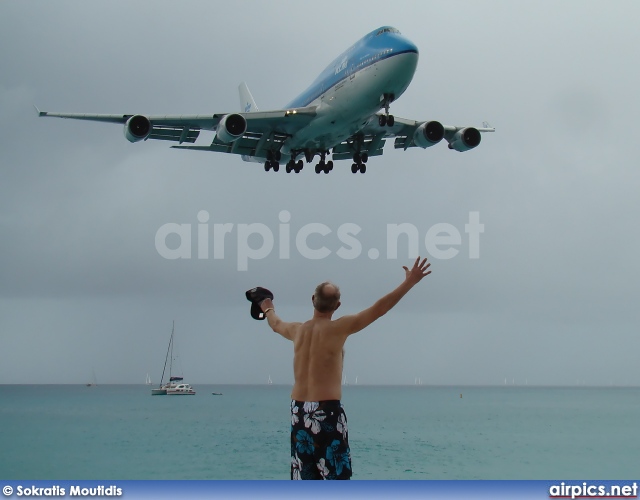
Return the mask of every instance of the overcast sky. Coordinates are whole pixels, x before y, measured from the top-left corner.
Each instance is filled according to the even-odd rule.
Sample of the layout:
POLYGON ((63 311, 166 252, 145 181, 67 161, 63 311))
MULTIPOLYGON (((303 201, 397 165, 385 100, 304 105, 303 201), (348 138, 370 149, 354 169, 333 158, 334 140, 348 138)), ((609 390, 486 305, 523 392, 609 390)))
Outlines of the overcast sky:
MULTIPOLYGON (((368 2, 210 2, 206 1, 0 2, 0 383, 85 383, 95 374, 99 383, 142 383, 147 373, 158 383, 174 319, 184 377, 193 384, 292 382, 292 345, 252 318, 243 291, 258 284, 272 289, 278 314, 285 320, 302 321, 311 316, 310 298, 316 283, 329 279, 342 286, 342 314, 357 312, 397 286, 412 255, 406 239, 399 240, 397 260, 387 254, 387 224, 411 224, 420 235, 420 254, 428 255, 424 237, 435 224, 447 224, 461 235, 453 259, 431 254, 432 272, 387 316, 347 341, 345 371, 349 380, 372 384, 412 384, 417 376, 426 384, 555 384, 640 385, 638 313, 640 184, 638 127, 640 75, 638 61, 640 4, 633 1, 537 1, 368 2), (335 57, 366 33, 383 25, 393 25, 418 46, 421 55, 412 85, 390 110, 397 116, 420 120, 436 119, 447 125, 480 125, 486 120, 497 128, 473 151, 457 154, 442 144, 429 149, 395 150, 388 142, 384 156, 370 159, 366 175, 352 175, 349 161, 338 162, 330 175, 317 175, 309 165, 299 174, 273 173, 233 155, 173 150, 164 141, 126 142, 120 125, 38 118, 32 104, 46 111, 99 113, 198 114, 239 111, 237 84, 246 81, 261 109, 277 109, 304 90, 335 57), (156 248, 156 232, 169 223, 192 225, 192 259, 165 259, 156 248), (266 258, 250 260, 242 272, 239 225, 263 223, 274 235, 275 246, 266 258), (297 252, 295 235, 310 224, 326 224, 331 234, 310 236, 309 247, 329 249, 327 258, 312 260, 297 252), (362 253, 354 259, 340 258, 338 231, 343 224, 357 224, 362 253), (213 224, 234 224, 225 242, 225 258, 213 259, 213 224), (209 259, 198 259, 198 212, 208 213, 209 259), (474 212, 484 226, 475 259, 465 227, 474 212), (280 236, 290 231, 290 258, 280 258, 280 236), (279 217, 284 210, 291 216, 284 225, 279 217)), ((175 233, 165 240, 169 248, 179 247, 175 233)), ((208 144, 213 134, 203 132, 197 144, 208 144)), ((253 236, 249 245, 261 247, 261 237, 253 236)))

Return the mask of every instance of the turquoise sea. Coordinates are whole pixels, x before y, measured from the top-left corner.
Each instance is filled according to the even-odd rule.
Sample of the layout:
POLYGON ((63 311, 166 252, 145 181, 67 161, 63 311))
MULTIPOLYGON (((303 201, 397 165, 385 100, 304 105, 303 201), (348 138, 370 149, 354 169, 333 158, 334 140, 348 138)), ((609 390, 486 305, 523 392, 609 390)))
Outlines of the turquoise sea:
MULTIPOLYGON (((343 403, 347 414, 355 479, 629 479, 638 476, 640 388, 444 387, 420 386, 344 386, 343 403)), ((0 479, 289 479, 290 386, 211 386, 195 384, 196 396, 150 396, 150 387, 139 385, 0 385, 0 479)))

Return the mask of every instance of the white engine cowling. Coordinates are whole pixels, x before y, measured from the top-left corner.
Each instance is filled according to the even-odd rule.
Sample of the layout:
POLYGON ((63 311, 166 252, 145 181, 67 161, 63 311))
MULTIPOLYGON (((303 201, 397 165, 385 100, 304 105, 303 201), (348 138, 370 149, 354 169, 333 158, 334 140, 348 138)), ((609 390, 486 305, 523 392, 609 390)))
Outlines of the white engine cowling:
POLYGON ((124 127, 124 135, 127 140, 133 143, 146 139, 149 135, 152 129, 150 121, 147 117, 140 115, 134 115, 128 119, 124 127))
POLYGON ((241 114, 228 114, 223 117, 218 124, 216 130, 216 136, 222 143, 231 143, 241 138, 246 131, 247 125, 246 120, 241 114))
POLYGON ((445 131, 443 125, 437 121, 430 121, 421 124, 415 131, 413 139, 415 144, 420 147, 425 148, 432 146, 438 143, 443 139, 445 131))
POLYGON ((468 127, 458 131, 449 142, 449 149, 452 149, 461 152, 467 151, 476 147, 481 143, 481 134, 475 127, 468 127))

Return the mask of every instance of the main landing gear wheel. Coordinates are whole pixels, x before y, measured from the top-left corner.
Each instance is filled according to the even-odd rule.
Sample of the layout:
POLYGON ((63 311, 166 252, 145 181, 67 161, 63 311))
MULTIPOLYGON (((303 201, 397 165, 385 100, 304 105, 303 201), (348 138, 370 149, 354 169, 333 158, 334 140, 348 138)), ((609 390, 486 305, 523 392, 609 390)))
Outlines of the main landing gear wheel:
POLYGON ((298 173, 302 170, 303 166, 303 161, 299 159, 296 163, 293 159, 286 163, 286 172, 289 173, 293 172, 298 173))
POLYGON ((321 174, 319 173, 323 172, 327 175, 332 169, 333 171, 333 161, 329 160, 331 161, 325 162, 326 161, 321 161, 316 165, 315 170, 316 174, 321 174))
POLYGON ((280 167, 278 162, 274 160, 267 160, 264 165, 264 169, 267 173, 272 168, 274 172, 278 172, 280 167))
POLYGON ((366 166, 365 164, 368 160, 368 155, 365 151, 364 153, 355 153, 353 157, 354 164, 352 164, 351 170, 354 174, 358 172, 365 173, 366 171, 366 166))
POLYGON ((265 171, 269 171, 271 168, 275 172, 279 172, 279 162, 281 159, 281 151, 267 151, 266 160, 264 166, 265 171))
POLYGON ((325 151, 320 153, 319 152, 320 157, 320 161, 315 167, 316 174, 323 172, 327 175, 333 168, 333 161, 330 160, 326 163, 326 157, 329 152, 325 151))

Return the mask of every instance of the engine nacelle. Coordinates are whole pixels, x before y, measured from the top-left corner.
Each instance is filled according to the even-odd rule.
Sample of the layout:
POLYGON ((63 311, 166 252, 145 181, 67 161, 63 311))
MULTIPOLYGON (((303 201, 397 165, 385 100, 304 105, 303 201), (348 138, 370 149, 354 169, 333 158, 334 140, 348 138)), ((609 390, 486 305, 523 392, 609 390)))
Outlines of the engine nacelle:
POLYGON ((222 143, 231 143, 241 138, 246 131, 247 125, 246 120, 241 114, 228 114, 221 119, 216 129, 216 136, 222 143))
POLYGON ((133 143, 146 139, 149 135, 152 129, 150 121, 147 117, 140 115, 134 115, 128 119, 124 127, 124 135, 127 140, 133 143))
POLYGON ((475 127, 468 127, 458 131, 449 142, 449 149, 452 149, 461 152, 467 151, 476 147, 481 143, 481 134, 475 127))
POLYGON ((421 124, 415 131, 413 139, 415 144, 420 147, 425 148, 435 145, 443 139, 445 131, 443 125, 437 121, 430 121, 421 124))

